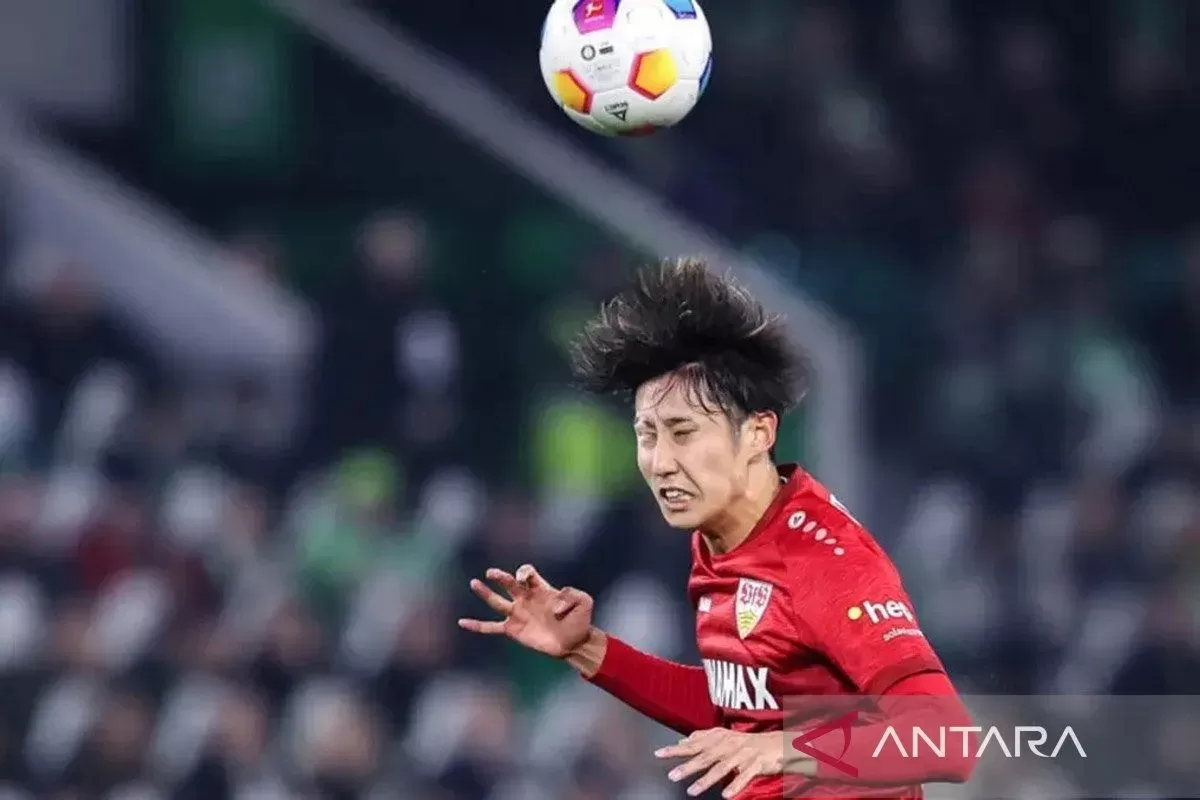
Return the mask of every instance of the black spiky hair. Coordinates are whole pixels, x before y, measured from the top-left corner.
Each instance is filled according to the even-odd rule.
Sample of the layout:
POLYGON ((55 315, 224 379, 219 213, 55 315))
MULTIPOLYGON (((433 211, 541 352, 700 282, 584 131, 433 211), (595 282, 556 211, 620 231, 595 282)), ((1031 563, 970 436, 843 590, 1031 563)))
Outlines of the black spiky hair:
POLYGON ((768 315, 760 303, 734 278, 716 274, 702 261, 694 259, 669 259, 639 271, 630 285, 603 305, 598 315, 587 324, 572 346, 573 371, 583 387, 595 393, 633 395, 644 383, 672 373, 687 383, 695 401, 710 410, 720 410, 739 420, 752 413, 771 412, 780 415, 796 405, 804 393, 807 375, 801 355, 793 350, 781 318, 768 315))

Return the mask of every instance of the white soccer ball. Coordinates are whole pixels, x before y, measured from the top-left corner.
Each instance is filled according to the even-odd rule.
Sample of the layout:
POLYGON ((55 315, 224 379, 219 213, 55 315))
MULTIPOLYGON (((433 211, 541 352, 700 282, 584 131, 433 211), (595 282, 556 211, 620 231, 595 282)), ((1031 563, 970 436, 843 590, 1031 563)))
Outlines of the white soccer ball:
POLYGON ((607 136, 643 135, 677 124, 691 111, 706 87, 712 69, 711 36, 707 21, 696 0, 554 0, 545 20, 541 39, 540 64, 543 79, 552 97, 571 119, 589 130, 607 136))

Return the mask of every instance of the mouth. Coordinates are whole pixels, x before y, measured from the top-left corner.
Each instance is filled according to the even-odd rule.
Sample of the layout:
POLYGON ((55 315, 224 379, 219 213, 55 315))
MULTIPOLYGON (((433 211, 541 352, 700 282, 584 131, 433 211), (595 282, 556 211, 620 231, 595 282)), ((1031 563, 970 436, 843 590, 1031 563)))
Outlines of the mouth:
POLYGON ((665 487, 658 489, 657 494, 661 504, 668 509, 674 511, 681 511, 686 509, 694 498, 693 494, 677 487, 665 487))

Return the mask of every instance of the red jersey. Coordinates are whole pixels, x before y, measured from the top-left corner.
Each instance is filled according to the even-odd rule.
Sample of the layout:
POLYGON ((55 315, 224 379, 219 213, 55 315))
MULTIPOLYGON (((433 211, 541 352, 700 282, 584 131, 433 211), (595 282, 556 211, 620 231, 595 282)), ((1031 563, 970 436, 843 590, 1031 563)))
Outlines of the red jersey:
MULTIPOLYGON (((721 726, 748 732, 779 730, 789 697, 853 694, 879 695, 904 678, 920 672, 943 671, 943 667, 917 625, 911 604, 895 566, 871 536, 820 483, 799 467, 781 467, 786 483, 765 515, 747 539, 728 553, 713 554, 699 533, 693 534, 689 597, 696 612, 696 634, 712 704, 716 707, 721 726)), ((799 790, 806 796, 863 796, 862 789, 825 783, 799 790)), ((918 797, 921 788, 908 786, 870 792, 879 797, 918 797)))
MULTIPOLYGON (((613 636, 593 682, 658 721, 684 734, 716 726, 749 732, 781 731, 787 714, 790 729, 804 728, 804 720, 792 717, 800 698, 883 694, 907 678, 922 673, 944 673, 942 665, 918 627, 912 605, 894 565, 870 535, 825 488, 801 468, 788 465, 779 469, 786 483, 749 537, 729 553, 713 554, 698 532, 693 534, 689 597, 696 614, 696 636, 704 667, 683 666, 634 650, 613 636)), ((820 781, 794 776, 756 779, 738 800, 790 797, 921 798, 920 785, 870 786, 843 783, 822 773, 820 781)))

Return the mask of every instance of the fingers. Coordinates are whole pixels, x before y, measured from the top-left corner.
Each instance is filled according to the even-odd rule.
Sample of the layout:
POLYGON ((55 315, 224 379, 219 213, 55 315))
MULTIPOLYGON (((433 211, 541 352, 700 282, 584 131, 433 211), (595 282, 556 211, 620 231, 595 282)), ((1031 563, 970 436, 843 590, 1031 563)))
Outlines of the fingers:
POLYGON ((530 564, 523 564, 518 569, 515 577, 518 584, 528 589, 546 589, 554 592, 554 587, 549 584, 540 574, 534 566, 530 564))
POLYGON ((566 587, 558 592, 558 596, 551 608, 551 612, 558 618, 563 618, 576 608, 592 602, 590 596, 578 589, 571 587, 566 587))
POLYGON ((688 757, 696 754, 698 751, 694 744, 685 740, 678 744, 661 748, 655 751, 655 756, 662 759, 688 757))
POLYGON ((714 765, 718 760, 717 754, 710 752, 700 752, 687 761, 671 770, 667 777, 674 782, 678 782, 688 777, 696 774, 714 765))
POLYGON ((462 618, 458 620, 458 625, 465 630, 476 633, 488 635, 503 634, 505 630, 504 622, 500 621, 484 621, 466 618, 462 618))
POLYGON ((704 774, 687 789, 688 796, 697 796, 733 776, 722 797, 731 798, 744 790, 754 778, 765 773, 757 750, 744 735, 721 729, 711 729, 695 733, 674 745, 658 749, 654 754, 660 758, 688 758, 689 760, 671 770, 668 776, 671 781, 678 782, 697 774, 704 774))
POLYGON ((496 568, 488 568, 485 575, 488 579, 496 583, 511 597, 516 597, 525 591, 525 587, 517 581, 513 575, 503 570, 496 568))
POLYGON ((737 767, 737 774, 722 793, 723 798, 733 798, 748 788, 752 780, 764 773, 761 762, 756 758, 750 758, 747 762, 737 767))
POLYGON ((655 756, 664 759, 671 758, 690 757, 703 751, 709 741, 718 737, 723 733, 723 729, 709 729, 704 731, 698 731, 681 740, 674 745, 663 747, 655 751, 655 756))
MULTIPOLYGON (((472 579, 469 584, 472 591, 494 611, 500 614, 507 616, 510 612, 512 608, 512 601, 501 596, 485 583, 477 579, 472 579)), ((489 570, 489 578, 492 570, 489 570)))
POLYGON ((733 757, 727 757, 718 759, 701 778, 688 787, 687 792, 688 796, 698 796, 727 778, 739 765, 740 760, 735 753, 733 757))

